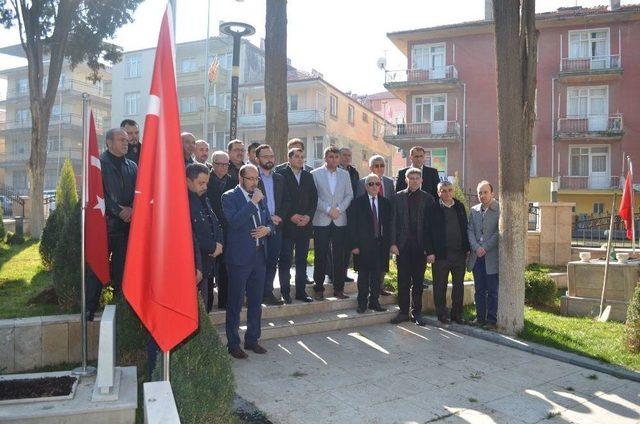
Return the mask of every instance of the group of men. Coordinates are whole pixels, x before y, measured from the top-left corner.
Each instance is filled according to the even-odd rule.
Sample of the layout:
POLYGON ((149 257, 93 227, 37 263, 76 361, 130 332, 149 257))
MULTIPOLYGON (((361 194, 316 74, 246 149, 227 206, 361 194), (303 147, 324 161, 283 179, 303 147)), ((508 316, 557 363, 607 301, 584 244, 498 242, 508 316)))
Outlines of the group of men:
MULTIPOLYGON (((390 255, 395 255, 398 271, 398 296, 399 312, 391 322, 412 321, 419 325, 426 325, 421 313, 426 264, 432 264, 435 306, 439 321, 462 323, 463 279, 467 267, 473 271, 476 287, 477 324, 495 326, 497 316, 498 206, 490 183, 483 181, 478 184, 479 204, 473 207, 469 219, 463 204, 453 196, 453 186, 448 180, 440 181, 437 170, 424 165, 426 151, 417 145, 410 150, 411 166, 399 171, 396 182, 385 175, 386 162, 382 156, 374 155, 369 160, 370 173, 362 178, 352 165, 350 148, 330 146, 324 150, 324 164, 313 170, 305 164, 304 141, 294 138, 287 143, 288 161, 277 165, 273 149, 268 144, 252 143, 247 150, 249 162, 245 163, 245 144, 237 139, 229 141, 226 151, 216 151, 209 155, 209 144, 204 140, 198 140, 190 133, 181 133, 192 224, 198 288, 208 312, 213 308, 214 284, 217 288, 217 307, 226 310, 227 351, 236 359, 247 358, 246 349, 262 355, 267 352, 259 343, 262 304, 273 305, 291 304, 294 299, 307 303, 324 300, 325 278, 331 279, 334 298, 348 299, 344 286, 351 257, 358 274, 357 312, 385 311, 378 298, 385 294, 384 277, 389 268, 390 255), (239 333, 240 313, 246 297, 247 327, 242 350, 239 333), (307 258, 311 238, 314 244, 313 281, 307 277, 307 258), (453 284, 451 310, 445 305, 449 274, 453 284), (276 273, 279 277, 280 295, 273 293, 276 273), (295 264, 295 285, 291 293, 291 266, 295 264), (307 284, 313 284, 312 297, 307 292, 307 284)), ((107 149, 101 156, 113 285, 119 291, 122 279, 140 148, 138 124, 126 119, 119 128, 110 129, 105 136, 107 149)), ((98 302, 101 285, 89 278, 87 301, 88 319, 92 319, 98 302)))

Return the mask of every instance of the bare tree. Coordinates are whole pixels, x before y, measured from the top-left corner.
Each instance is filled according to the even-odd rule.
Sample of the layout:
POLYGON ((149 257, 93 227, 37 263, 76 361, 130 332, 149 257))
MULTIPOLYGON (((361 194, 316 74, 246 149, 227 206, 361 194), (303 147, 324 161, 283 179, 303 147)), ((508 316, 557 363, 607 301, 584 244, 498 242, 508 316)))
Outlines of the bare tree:
POLYGON ((538 32, 535 27, 535 0, 493 0, 495 26, 495 43, 497 78, 499 145, 499 197, 501 202, 499 225, 499 266, 500 284, 499 289, 498 330, 513 336, 524 328, 524 273, 526 253, 527 219, 526 197, 529 180, 529 165, 531 158, 531 144, 535 114, 534 110, 535 98, 538 32))
POLYGON ((266 0, 266 25, 265 48, 265 90, 266 112, 266 143, 270 144, 278 161, 286 160, 287 156, 286 147, 289 129, 288 124, 287 75, 287 0, 266 0))
POLYGON ((103 40, 112 38, 117 28, 133 20, 131 15, 142 0, 93 1, 83 0, 0 0, 0 24, 8 28, 17 23, 21 43, 28 62, 28 74, 31 118, 31 151, 28 165, 30 188, 30 197, 32 204, 30 215, 30 231, 32 237, 39 238, 44 224, 43 195, 49 124, 52 109, 56 96, 64 59, 68 60, 72 68, 84 61, 93 71, 91 78, 93 82, 99 81, 99 70, 104 68, 104 62, 118 62, 121 57, 121 48, 103 40), (43 83, 47 75, 46 88, 43 83), (44 58, 49 60, 46 67, 44 58))

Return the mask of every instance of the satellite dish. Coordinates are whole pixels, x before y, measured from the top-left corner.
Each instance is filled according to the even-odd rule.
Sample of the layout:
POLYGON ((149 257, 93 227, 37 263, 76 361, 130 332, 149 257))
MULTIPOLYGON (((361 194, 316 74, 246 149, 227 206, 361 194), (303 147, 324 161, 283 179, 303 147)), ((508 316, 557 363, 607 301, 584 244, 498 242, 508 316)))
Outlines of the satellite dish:
POLYGON ((386 60, 384 57, 380 57, 377 61, 377 65, 378 69, 383 70, 387 69, 386 68, 386 60))

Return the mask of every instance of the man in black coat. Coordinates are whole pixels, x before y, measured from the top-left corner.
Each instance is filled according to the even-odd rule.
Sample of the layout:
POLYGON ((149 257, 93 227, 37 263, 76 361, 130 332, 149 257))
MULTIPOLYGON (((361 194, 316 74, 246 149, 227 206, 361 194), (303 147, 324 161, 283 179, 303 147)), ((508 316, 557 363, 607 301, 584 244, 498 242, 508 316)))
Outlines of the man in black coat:
POLYGON ((258 187, 264 194, 270 217, 274 227, 274 232, 266 240, 266 247, 267 251, 263 303, 270 305, 280 305, 284 303, 284 300, 275 297, 273 291, 274 287, 273 285, 281 249, 283 237, 282 231, 284 218, 288 215, 291 206, 288 192, 285 188, 285 180, 283 176, 273 171, 275 164, 275 155, 271 147, 266 144, 262 144, 255 150, 256 154, 256 159, 259 165, 259 179, 258 187))
POLYGON ((288 155, 289 159, 288 166, 278 171, 285 179, 285 191, 289 193, 291 206, 288 215, 284 217, 283 228, 283 240, 279 263, 279 278, 282 296, 288 305, 292 302, 290 291, 290 270, 295 248, 295 298, 304 302, 313 302, 312 298, 306 294, 305 287, 307 283, 307 257, 310 239, 313 234, 313 228, 311 222, 317 206, 318 196, 313 177, 310 172, 303 169, 304 163, 304 150, 294 147, 289 150, 288 155))
POLYGON ((186 166, 187 185, 189 192, 189 202, 193 236, 196 247, 196 257, 200 257, 200 263, 198 287, 209 313, 212 302, 208 299, 211 292, 209 286, 213 279, 215 268, 215 258, 221 254, 223 249, 223 238, 222 231, 217 217, 213 211, 207 195, 207 184, 209 180, 209 171, 206 165, 195 163, 186 166))
POLYGON ((132 160, 137 165, 139 162, 141 146, 139 139, 139 127, 136 121, 129 119, 125 119, 121 122, 120 127, 126 131, 128 136, 128 151, 125 158, 132 160))
MULTIPOLYGON (((102 174, 108 239, 108 249, 110 257, 110 268, 111 282, 115 292, 120 291, 122 282, 128 241, 137 172, 137 165, 126 157, 129 147, 128 136, 125 130, 121 128, 107 130, 106 141, 107 150, 100 155, 100 161, 102 174)), ((87 278, 86 289, 87 320, 92 320, 98 305, 103 285, 95 278, 87 278)))
MULTIPOLYGON (((354 197, 355 199, 358 189, 358 185, 360 178, 359 173, 356 168, 352 166, 352 150, 348 147, 342 147, 340 150, 340 162, 339 167, 347 171, 351 182, 354 197)), ((345 249, 344 247, 345 256, 343 260, 344 268, 344 282, 354 282, 347 274, 347 271, 352 253, 351 252, 351 243, 349 239, 349 233, 345 238, 345 249)), ((356 268, 356 260, 354 255, 354 268, 356 268)), ((349 215, 349 208, 347 211, 347 215, 349 215)))
POLYGON ((349 217, 348 226, 353 253, 360 255, 358 278, 358 313, 364 313, 367 308, 377 311, 387 311, 379 304, 379 294, 381 283, 381 278, 388 269, 392 225, 391 220, 392 213, 390 200, 378 195, 381 184, 380 178, 374 174, 369 174, 365 179, 366 193, 356 198, 351 205, 351 213, 349 217))
POLYGON ((401 169, 398 173, 396 184, 396 193, 407 188, 406 177, 405 175, 407 170, 412 167, 417 168, 422 170, 422 184, 421 189, 436 198, 438 197, 437 188, 440 180, 438 172, 435 168, 429 167, 424 165, 426 152, 424 148, 420 146, 415 146, 410 149, 410 158, 412 163, 411 167, 401 169))
POLYGON ((181 138, 183 149, 183 156, 185 167, 194 162, 193 156, 195 152, 196 142, 195 136, 192 133, 186 132, 181 133, 181 138))
MULTIPOLYGON (((211 157, 212 168, 207 187, 207 195, 213 210, 219 221, 223 231, 224 239, 226 245, 227 229, 227 222, 222 207, 222 202, 221 198, 223 193, 234 188, 239 183, 231 177, 228 172, 230 163, 228 154, 223 151, 215 151, 211 157)), ((215 278, 218 290, 218 309, 226 309, 227 302, 228 276, 224 252, 216 258, 215 278)), ((213 302, 213 293, 210 292, 209 301, 213 302)), ((211 304, 207 306, 211 308, 211 304)))
POLYGON ((433 289, 436 311, 439 321, 445 323, 449 322, 449 316, 446 304, 446 295, 449 273, 452 277, 452 305, 450 313, 450 319, 459 324, 463 323, 462 315, 464 290, 464 279, 467 256, 470 250, 467 230, 468 222, 466 209, 463 204, 453 197, 453 185, 447 181, 443 181, 438 184, 438 191, 439 199, 432 206, 427 208, 425 216, 425 231, 424 240, 428 263, 432 263, 434 285, 433 289))
MULTIPOLYGON (((305 146, 303 141, 299 138, 291 138, 287 143, 287 153, 293 148, 298 148, 302 150, 304 157, 305 146)), ((285 161, 274 168, 275 172, 279 172, 279 173, 289 166, 289 162, 285 161)), ((310 172, 314 169, 305 163, 304 163, 302 168, 306 171, 310 172)))
POLYGON ((235 180, 236 186, 239 182, 239 172, 240 168, 244 165, 244 159, 245 147, 243 142, 238 139, 234 139, 229 142, 227 146, 227 151, 230 161, 228 172, 231 177, 235 180))

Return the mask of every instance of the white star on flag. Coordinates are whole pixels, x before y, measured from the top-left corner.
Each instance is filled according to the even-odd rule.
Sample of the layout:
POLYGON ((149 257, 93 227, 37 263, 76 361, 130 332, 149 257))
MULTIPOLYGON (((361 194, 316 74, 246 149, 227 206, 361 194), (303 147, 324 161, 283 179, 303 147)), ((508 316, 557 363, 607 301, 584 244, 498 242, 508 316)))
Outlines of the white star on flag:
POLYGON ((96 196, 97 203, 96 204, 93 209, 99 209, 104 217, 105 213, 105 203, 104 199, 98 196, 96 196))

